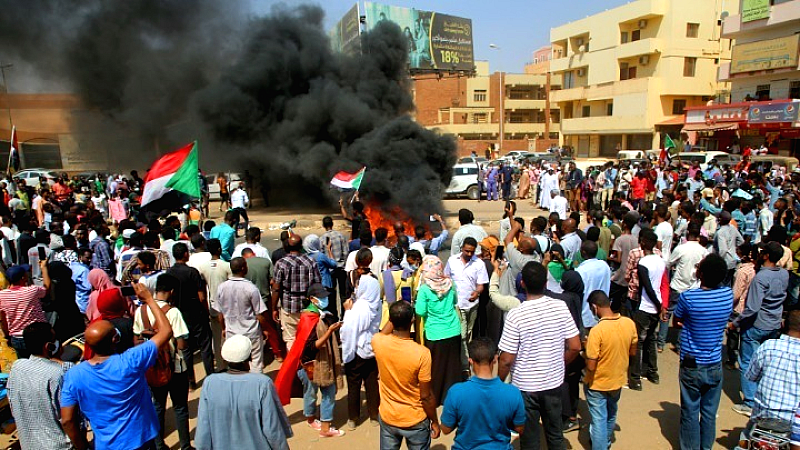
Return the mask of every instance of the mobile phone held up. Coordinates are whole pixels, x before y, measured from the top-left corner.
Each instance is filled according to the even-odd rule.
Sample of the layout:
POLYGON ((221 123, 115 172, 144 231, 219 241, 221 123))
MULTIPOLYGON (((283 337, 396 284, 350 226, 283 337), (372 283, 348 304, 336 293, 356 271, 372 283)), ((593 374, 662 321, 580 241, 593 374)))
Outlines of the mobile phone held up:
POLYGON ((124 286, 120 288, 121 292, 121 294, 125 297, 131 297, 136 296, 136 293, 133 287, 134 286, 124 286))
POLYGON ((45 248, 40 246, 39 248, 38 246, 38 255, 39 261, 46 261, 47 257, 45 248))
POLYGON ((502 260, 504 257, 504 246, 500 245, 496 247, 495 254, 495 260, 502 260))

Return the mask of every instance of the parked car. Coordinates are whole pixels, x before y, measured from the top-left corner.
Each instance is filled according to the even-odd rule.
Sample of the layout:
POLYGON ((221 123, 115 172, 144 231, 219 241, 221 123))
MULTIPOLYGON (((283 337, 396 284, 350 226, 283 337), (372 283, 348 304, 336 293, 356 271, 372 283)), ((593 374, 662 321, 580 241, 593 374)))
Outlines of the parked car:
POLYGON ((478 163, 480 164, 484 163, 488 161, 488 159, 484 157, 475 157, 470 156, 466 157, 463 157, 458 160, 458 164, 474 163, 478 163))
POLYGON ((715 160, 720 167, 727 165, 733 166, 741 160, 741 156, 719 151, 707 151, 703 152, 682 152, 672 158, 674 160, 679 158, 685 165, 690 165, 697 160, 703 168, 711 159, 715 160))
POLYGON ((765 173, 771 170, 772 166, 775 165, 786 167, 787 172, 790 172, 797 168, 799 162, 797 158, 791 157, 772 155, 756 155, 751 158, 751 163, 750 170, 757 170, 758 172, 765 173))
POLYGON ((33 168, 29 169, 25 169, 18 172, 13 175, 14 177, 25 181, 27 185, 37 185, 40 177, 45 177, 50 185, 54 184, 56 179, 60 178, 60 174, 54 171, 40 168, 33 168))
POLYGON ((446 195, 455 197, 466 196, 470 199, 477 200, 480 198, 480 188, 478 184, 478 177, 479 169, 477 164, 473 163, 466 163, 462 164, 456 164, 453 168, 453 175, 450 183, 445 192, 446 195))
MULTIPOLYGON (((217 181, 218 173, 205 175, 209 188, 209 201, 218 201, 221 199, 220 194, 220 187, 217 181)), ((238 186, 238 182, 243 180, 242 174, 235 172, 224 172, 225 175, 228 181, 228 192, 232 191, 234 187, 238 186)))

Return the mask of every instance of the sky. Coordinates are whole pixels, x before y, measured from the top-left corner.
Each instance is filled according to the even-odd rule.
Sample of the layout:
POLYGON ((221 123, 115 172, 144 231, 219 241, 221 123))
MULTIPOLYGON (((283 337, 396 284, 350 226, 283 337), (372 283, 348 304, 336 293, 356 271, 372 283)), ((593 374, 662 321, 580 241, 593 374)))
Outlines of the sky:
MULTIPOLYGON (((628 3, 628 0, 415 0, 378 0, 377 2, 391 5, 438 12, 472 19, 474 38, 474 51, 476 60, 489 60, 491 71, 522 72, 525 64, 532 60, 532 53, 539 48, 549 44, 549 29, 628 3), (499 51, 489 47, 490 43, 500 47, 499 51)), ((313 0, 304 3, 321 5, 326 13, 326 29, 330 28, 355 4, 355 0, 313 0)), ((255 12, 268 12, 272 5, 282 3, 288 5, 300 4, 298 0, 287 1, 269 0, 252 0, 255 12)))

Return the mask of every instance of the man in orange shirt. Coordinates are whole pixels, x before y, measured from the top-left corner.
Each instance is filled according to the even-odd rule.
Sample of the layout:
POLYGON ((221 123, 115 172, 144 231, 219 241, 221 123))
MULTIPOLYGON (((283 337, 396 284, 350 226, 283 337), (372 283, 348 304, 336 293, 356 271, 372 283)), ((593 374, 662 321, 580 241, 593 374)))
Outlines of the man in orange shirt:
POLYGON ((431 352, 411 339, 410 329, 414 319, 414 311, 409 302, 397 301, 390 306, 389 313, 389 322, 381 332, 372 337, 372 346, 379 370, 380 404, 380 449, 385 450, 399 450, 404 439, 408 448, 422 450, 430 448, 431 438, 437 439, 441 432, 436 410, 436 401, 431 390, 431 352))
POLYGON ((644 201, 646 193, 648 181, 643 170, 639 170, 636 175, 631 182, 631 203, 633 207, 637 210, 639 209, 641 203, 644 201))

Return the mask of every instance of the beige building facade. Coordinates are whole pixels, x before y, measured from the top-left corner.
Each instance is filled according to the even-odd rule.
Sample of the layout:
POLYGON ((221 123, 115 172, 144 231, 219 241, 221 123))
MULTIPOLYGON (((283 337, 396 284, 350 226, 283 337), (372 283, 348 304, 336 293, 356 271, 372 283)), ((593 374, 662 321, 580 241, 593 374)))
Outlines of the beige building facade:
POLYGON ((514 150, 539 151, 558 144, 560 135, 560 115, 557 108, 552 108, 548 98, 552 92, 560 88, 559 83, 549 84, 549 74, 526 74, 498 72, 490 73, 488 61, 476 61, 476 76, 444 79, 432 78, 416 78, 414 82, 415 118, 423 126, 456 136, 460 154, 467 155, 474 150, 482 156, 487 148, 499 148, 502 154, 514 150))
POLYGON ((719 22, 724 10, 738 11, 738 1, 656 0, 636 0, 625 5, 551 29, 552 58, 550 65, 554 80, 561 79, 562 89, 551 94, 551 101, 558 104, 562 118, 563 145, 571 146, 579 157, 616 156, 618 150, 660 148, 663 139, 662 133, 669 133, 673 139, 679 138, 685 107, 704 105, 710 101, 726 101, 727 83, 717 81, 718 66, 730 59, 729 40, 721 38, 719 22))

